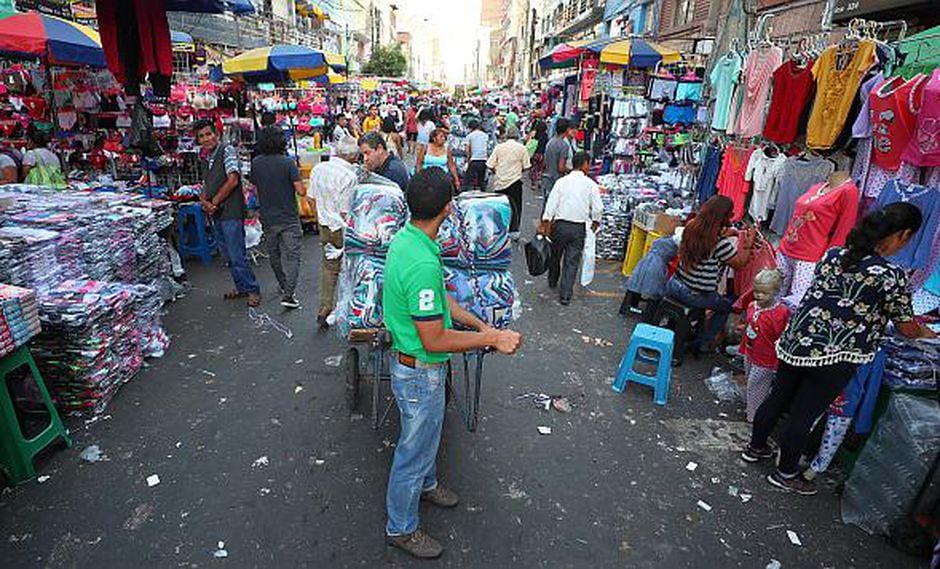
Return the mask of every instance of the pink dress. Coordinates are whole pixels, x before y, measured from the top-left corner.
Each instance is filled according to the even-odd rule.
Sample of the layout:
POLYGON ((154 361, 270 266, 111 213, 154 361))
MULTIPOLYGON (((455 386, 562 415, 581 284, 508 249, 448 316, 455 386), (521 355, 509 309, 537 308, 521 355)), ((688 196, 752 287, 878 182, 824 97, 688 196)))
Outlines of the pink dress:
POLYGON ((924 86, 921 105, 916 121, 915 131, 902 156, 903 160, 920 167, 933 167, 940 166, 940 68, 934 70, 931 76, 924 86))
POLYGON ((746 137, 759 136, 762 132, 766 106, 770 91, 772 77, 775 70, 783 63, 783 52, 781 48, 774 46, 753 50, 747 57, 744 69, 743 80, 739 88, 743 90, 741 106, 737 116, 737 127, 734 133, 746 137))

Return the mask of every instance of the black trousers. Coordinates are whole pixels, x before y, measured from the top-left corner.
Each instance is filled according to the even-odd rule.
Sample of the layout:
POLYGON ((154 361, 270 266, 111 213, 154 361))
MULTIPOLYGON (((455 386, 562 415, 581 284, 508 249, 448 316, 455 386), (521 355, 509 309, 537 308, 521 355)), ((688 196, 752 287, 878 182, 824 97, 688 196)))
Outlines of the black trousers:
POLYGON ((841 363, 819 367, 799 367, 780 362, 771 394, 758 410, 754 419, 752 436, 750 444, 753 449, 763 449, 767 447, 767 441, 782 413, 789 411, 789 422, 783 431, 780 442, 780 460, 777 469, 782 476, 791 477, 799 473, 799 459, 815 422, 842 391, 856 372, 857 364, 841 363))
POLYGON ((511 208, 511 218, 509 232, 518 232, 519 228, 523 204, 522 199, 522 181, 521 179, 498 191, 498 193, 502 193, 506 195, 509 200, 511 208))
POLYGON ((560 283, 559 298, 565 300, 570 300, 575 280, 578 276, 586 232, 584 223, 579 223, 562 220, 556 220, 553 224, 551 237, 552 243, 552 255, 549 263, 548 274, 549 285, 553 288, 560 283))
POLYGON ((468 164, 463 184, 467 190, 474 188, 481 190, 484 190, 486 186, 486 177, 487 169, 485 160, 471 160, 468 164))

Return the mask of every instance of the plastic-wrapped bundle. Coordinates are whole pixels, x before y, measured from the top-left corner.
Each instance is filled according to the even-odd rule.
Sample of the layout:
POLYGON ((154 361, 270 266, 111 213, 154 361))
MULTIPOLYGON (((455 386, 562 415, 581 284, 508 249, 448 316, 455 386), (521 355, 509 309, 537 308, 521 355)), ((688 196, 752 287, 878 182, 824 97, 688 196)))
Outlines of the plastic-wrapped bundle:
POLYGON ((338 285, 339 293, 335 315, 339 333, 347 338, 351 329, 381 328, 384 323, 382 315, 382 289, 384 274, 384 260, 366 255, 353 255, 344 257, 344 264, 338 285))
POLYGON ((163 327, 161 314, 164 301, 158 281, 148 284, 139 284, 132 287, 137 300, 137 326, 139 330, 141 350, 143 357, 162 357, 170 345, 170 340, 163 327))
POLYGON ((937 400, 898 393, 893 393, 887 411, 859 457, 847 482, 842 497, 842 520, 872 533, 890 535, 891 529, 905 517, 940 449, 940 411, 937 400))
POLYGON ((60 236, 60 232, 28 227, 10 225, 0 228, 0 281, 40 291, 53 287, 60 279, 59 267, 56 261, 56 243, 60 236))
POLYGON ((471 275, 465 270, 445 267, 445 283, 448 292, 463 307, 491 326, 498 328, 506 327, 521 314, 517 290, 510 271, 481 271, 471 275))
POLYGON ((438 242, 441 246, 443 259, 446 264, 454 267, 497 270, 504 270, 509 268, 511 260, 511 250, 508 232, 511 211, 508 199, 504 196, 481 192, 468 192, 460 195, 452 207, 453 212, 443 223, 438 235, 438 242))
POLYGON ((392 238, 403 226, 407 218, 407 209, 403 193, 397 185, 366 183, 357 186, 353 194, 344 237, 345 249, 347 254, 367 253, 379 256, 385 255, 392 238))
POLYGON ((0 284, 0 358, 25 344, 32 338, 41 332, 38 307, 34 290, 4 284, 0 284))

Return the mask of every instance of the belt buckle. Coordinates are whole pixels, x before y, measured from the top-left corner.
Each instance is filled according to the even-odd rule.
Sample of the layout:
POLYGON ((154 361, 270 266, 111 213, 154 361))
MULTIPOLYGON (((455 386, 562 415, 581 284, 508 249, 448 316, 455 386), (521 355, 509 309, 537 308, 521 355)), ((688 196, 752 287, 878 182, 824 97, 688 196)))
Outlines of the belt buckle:
POLYGON ((416 370, 418 361, 415 357, 399 352, 397 358, 400 364, 416 370))

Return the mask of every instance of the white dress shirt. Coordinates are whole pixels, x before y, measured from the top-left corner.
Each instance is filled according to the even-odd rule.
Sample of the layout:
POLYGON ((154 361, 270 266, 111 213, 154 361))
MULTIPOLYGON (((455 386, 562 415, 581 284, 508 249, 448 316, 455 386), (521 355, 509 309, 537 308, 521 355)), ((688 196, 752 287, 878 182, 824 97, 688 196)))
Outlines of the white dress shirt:
POLYGON ((551 192, 542 218, 549 221, 562 220, 577 223, 585 223, 589 221, 600 222, 603 214, 603 204, 601 199, 598 185, 580 170, 575 170, 556 181, 551 192))
POLYGON ((307 196, 316 200, 317 215, 319 224, 327 227, 332 231, 339 231, 345 227, 345 220, 349 209, 353 191, 358 183, 358 179, 354 167, 344 160, 337 156, 331 156, 328 162, 322 162, 313 168, 310 176, 307 196))

